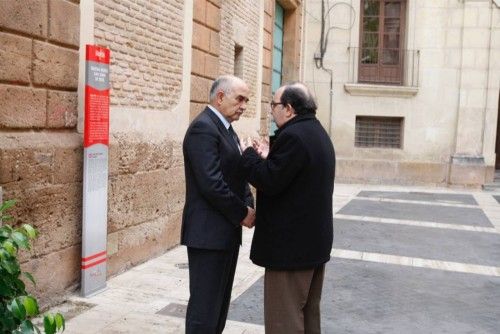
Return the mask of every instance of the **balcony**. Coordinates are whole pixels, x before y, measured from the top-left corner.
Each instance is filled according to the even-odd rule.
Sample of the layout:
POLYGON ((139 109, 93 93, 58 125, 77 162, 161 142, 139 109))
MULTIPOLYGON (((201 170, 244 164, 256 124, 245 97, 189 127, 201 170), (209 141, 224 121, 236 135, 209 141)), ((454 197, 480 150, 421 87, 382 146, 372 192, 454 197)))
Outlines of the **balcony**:
POLYGON ((363 49, 360 57, 360 47, 348 47, 349 61, 348 82, 344 86, 345 90, 352 95, 371 96, 386 96, 393 97, 410 98, 414 96, 418 93, 419 79, 419 70, 420 50, 396 49, 363 49))

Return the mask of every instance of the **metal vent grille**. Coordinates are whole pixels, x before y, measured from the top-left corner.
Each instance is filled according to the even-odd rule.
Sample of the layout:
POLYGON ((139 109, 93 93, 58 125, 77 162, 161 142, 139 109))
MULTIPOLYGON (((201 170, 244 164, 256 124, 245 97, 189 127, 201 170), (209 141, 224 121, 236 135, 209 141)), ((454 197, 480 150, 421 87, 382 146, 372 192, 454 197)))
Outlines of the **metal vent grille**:
POLYGON ((402 148, 402 140, 403 118, 395 117, 380 117, 356 116, 355 143, 355 147, 368 147, 391 148, 402 148))

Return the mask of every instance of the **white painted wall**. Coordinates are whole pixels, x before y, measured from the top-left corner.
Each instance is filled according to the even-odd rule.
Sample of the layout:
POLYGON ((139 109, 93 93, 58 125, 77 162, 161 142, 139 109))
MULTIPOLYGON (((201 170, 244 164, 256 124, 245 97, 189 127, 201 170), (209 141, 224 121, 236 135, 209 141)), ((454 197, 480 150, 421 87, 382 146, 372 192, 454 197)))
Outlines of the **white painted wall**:
POLYGON ((308 0, 307 5, 306 22, 307 28, 303 61, 305 80, 317 97, 319 104, 318 116, 325 127, 331 122, 332 136, 339 158, 359 160, 385 160, 448 163, 452 154, 461 153, 484 156, 488 166, 494 164, 494 149, 500 75, 500 55, 499 8, 489 0, 464 1, 454 0, 408 0, 406 22, 406 49, 420 49, 419 84, 418 93, 410 98, 354 96, 345 91, 344 85, 349 82, 349 46, 359 47, 359 28, 360 0, 340 0, 330 1, 330 5, 336 6, 330 14, 330 22, 337 27, 330 32, 328 48, 324 60, 325 67, 333 69, 333 103, 331 112, 329 106, 329 74, 315 68, 313 56, 318 50, 320 32, 321 0, 308 0), (354 147, 355 115, 388 116, 405 117, 403 149, 370 149, 354 147))

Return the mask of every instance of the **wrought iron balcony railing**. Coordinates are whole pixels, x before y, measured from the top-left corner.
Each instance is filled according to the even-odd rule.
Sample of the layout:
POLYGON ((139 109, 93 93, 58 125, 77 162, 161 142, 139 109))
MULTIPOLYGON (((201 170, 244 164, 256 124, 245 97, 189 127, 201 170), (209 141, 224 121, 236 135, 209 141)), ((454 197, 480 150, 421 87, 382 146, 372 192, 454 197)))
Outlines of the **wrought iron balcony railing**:
POLYGON ((348 47, 349 59, 349 83, 361 83, 391 85, 396 85, 414 87, 418 87, 419 83, 419 70, 420 50, 398 49, 366 48, 352 47, 348 47))

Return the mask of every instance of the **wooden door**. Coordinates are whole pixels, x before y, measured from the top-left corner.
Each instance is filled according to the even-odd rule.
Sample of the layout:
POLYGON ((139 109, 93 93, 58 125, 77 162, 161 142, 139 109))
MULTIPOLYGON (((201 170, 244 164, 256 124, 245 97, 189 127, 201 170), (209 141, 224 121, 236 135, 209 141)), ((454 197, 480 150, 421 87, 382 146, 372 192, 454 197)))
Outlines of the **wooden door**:
POLYGON ((359 82, 402 85, 404 81, 403 75, 404 61, 404 47, 403 49, 406 5, 405 0, 361 0, 361 15, 359 59, 359 82))

